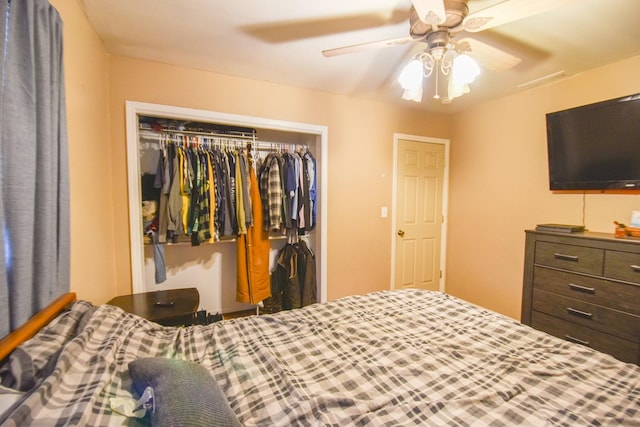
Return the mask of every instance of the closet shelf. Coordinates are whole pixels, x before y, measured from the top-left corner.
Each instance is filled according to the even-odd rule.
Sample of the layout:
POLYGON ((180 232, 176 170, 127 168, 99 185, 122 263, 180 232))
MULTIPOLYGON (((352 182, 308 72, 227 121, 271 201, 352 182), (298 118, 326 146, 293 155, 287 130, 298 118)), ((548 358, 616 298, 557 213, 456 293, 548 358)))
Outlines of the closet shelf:
POLYGON ((307 151, 309 147, 308 143, 296 142, 270 141, 257 139, 257 136, 222 134, 182 131, 170 131, 142 130, 139 130, 139 139, 140 147, 154 149, 162 142, 169 142, 179 144, 193 144, 205 146, 243 146, 250 144, 253 149, 261 151, 307 151))
POLYGON ((139 136, 140 140, 160 140, 167 137, 176 139, 181 138, 184 136, 190 136, 223 140, 227 140, 243 142, 252 142, 256 140, 256 135, 233 134, 229 134, 209 132, 183 131, 173 130, 161 130, 161 131, 141 129, 139 132, 139 136))
POLYGON ((223 124, 198 122, 175 119, 170 119, 147 116, 139 116, 139 131, 161 132, 165 133, 186 134, 208 136, 233 137, 252 139, 256 139, 256 129, 250 127, 246 127, 223 124))

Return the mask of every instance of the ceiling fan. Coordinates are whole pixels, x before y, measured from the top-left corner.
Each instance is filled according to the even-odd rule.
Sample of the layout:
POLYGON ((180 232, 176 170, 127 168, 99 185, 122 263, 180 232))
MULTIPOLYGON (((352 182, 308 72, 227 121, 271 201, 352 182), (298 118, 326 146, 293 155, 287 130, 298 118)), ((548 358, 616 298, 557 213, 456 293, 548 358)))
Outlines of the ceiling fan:
MULTIPOLYGON (((473 33, 489 29, 553 9, 575 0, 501 0, 483 9, 470 13, 468 4, 470 0, 413 0, 409 15, 409 36, 365 43, 324 50, 323 55, 327 57, 353 53, 365 50, 401 45, 416 42, 426 43, 424 51, 416 55, 400 76, 400 80, 405 91, 404 98, 420 102, 422 95, 422 79, 431 75, 435 69, 436 87, 434 98, 440 99, 437 80, 441 74, 448 83, 448 93, 442 98, 442 102, 449 102, 454 98, 468 92, 468 81, 461 83, 452 76, 457 66, 453 63, 459 58, 466 57, 466 53, 471 53, 486 68, 492 70, 504 70, 512 68, 522 61, 518 57, 471 37, 458 38, 459 34, 464 32, 473 33), (407 82, 407 73, 412 73, 411 82, 406 85, 403 81, 403 74, 407 82)), ((471 82, 475 76, 470 76, 471 82)))

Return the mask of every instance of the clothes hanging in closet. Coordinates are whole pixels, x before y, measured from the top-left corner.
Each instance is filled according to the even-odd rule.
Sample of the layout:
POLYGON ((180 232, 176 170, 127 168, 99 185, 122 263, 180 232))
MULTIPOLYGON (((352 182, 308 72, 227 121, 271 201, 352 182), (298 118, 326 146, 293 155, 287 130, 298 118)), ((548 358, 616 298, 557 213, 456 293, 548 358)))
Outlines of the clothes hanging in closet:
POLYGON ((211 149, 198 146, 170 144, 162 148, 156 175, 155 187, 160 189, 159 208, 157 221, 159 225, 159 238, 161 242, 177 242, 181 236, 188 236, 193 246, 205 242, 213 242, 226 237, 232 237, 246 233, 246 227, 252 223, 251 204, 247 185, 243 185, 242 177, 247 177, 247 166, 246 155, 240 152, 215 148, 211 149), (238 183, 235 176, 239 177, 238 183))
POLYGON ((302 239, 297 242, 285 245, 278 253, 276 266, 271 275, 271 297, 263 301, 263 312, 271 313, 303 307, 317 302, 317 288, 315 256, 302 239))
POLYGON ((283 231, 296 229, 301 235, 314 229, 316 224, 317 189, 316 182, 316 161, 310 151, 306 150, 302 152, 275 152, 269 153, 262 163, 259 173, 260 191, 263 207, 263 229, 270 231, 283 231))
MULTIPOLYGON (((143 183, 143 189, 153 188, 156 213, 152 222, 145 223, 145 234, 153 237, 157 284, 164 281, 164 256, 162 244, 169 242, 175 243, 186 238, 194 245, 245 235, 257 220, 258 227, 266 231, 278 231, 284 234, 291 230, 303 234, 313 229, 316 222, 316 194, 315 159, 308 149, 289 152, 269 151, 264 159, 259 155, 254 156, 258 162, 252 167, 257 180, 252 184, 247 153, 227 145, 207 143, 206 139, 181 136, 162 139, 159 145, 159 159, 152 185, 143 183), (256 189, 260 203, 255 203, 252 198, 252 188, 256 189), (254 206, 259 206, 263 215, 256 215, 254 206)), ((245 290, 238 290, 238 300, 260 301, 257 296, 246 296, 245 290)), ((267 292, 269 287, 267 270, 267 292)), ((264 293, 258 293, 261 299, 264 293)))
MULTIPOLYGON (((244 184, 248 178, 248 158, 243 151, 191 144, 187 140, 182 144, 162 144, 153 187, 159 190, 158 203, 158 242, 176 242, 180 236, 189 236, 192 244, 197 245, 203 242, 212 242, 246 233, 246 228, 254 222, 248 185, 244 184)), ((280 231, 284 234, 287 230, 296 229, 301 235, 315 228, 317 197, 315 168, 317 163, 309 150, 302 152, 269 152, 257 167, 258 185, 263 208, 263 228, 268 231, 280 231)))

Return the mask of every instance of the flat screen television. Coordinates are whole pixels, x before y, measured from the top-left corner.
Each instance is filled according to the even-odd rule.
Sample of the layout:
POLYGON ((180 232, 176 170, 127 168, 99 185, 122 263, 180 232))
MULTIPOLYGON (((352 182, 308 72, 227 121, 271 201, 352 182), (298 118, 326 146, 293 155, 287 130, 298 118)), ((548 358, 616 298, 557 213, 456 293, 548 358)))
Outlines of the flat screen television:
POLYGON ((640 93, 619 98, 546 114, 549 175, 550 190, 593 190, 616 189, 640 189, 640 93))

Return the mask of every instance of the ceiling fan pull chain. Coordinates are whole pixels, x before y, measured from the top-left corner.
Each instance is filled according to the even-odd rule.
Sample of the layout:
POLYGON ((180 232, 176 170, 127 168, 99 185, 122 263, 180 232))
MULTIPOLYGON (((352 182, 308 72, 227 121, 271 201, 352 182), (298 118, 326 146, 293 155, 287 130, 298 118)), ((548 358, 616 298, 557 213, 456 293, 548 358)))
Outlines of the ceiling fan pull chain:
POLYGON ((437 60, 434 66, 435 72, 435 90, 434 99, 439 99, 440 97, 439 93, 438 92, 439 81, 440 67, 440 62, 441 61, 437 60))

